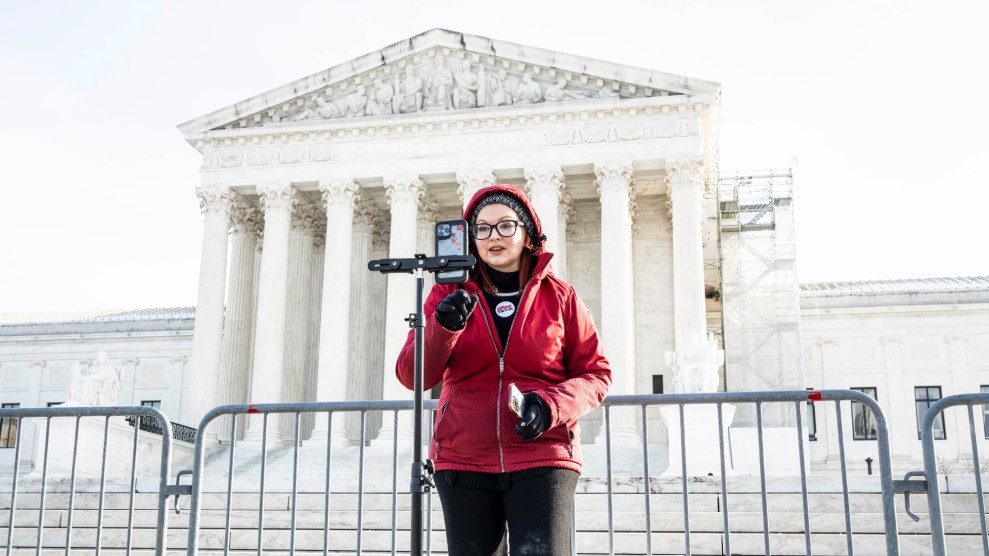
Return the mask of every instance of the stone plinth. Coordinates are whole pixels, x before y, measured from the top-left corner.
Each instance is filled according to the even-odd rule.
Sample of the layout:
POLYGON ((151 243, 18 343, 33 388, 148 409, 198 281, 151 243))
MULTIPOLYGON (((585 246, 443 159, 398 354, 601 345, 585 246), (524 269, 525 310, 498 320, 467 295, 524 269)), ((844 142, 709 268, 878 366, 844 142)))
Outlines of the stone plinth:
MULTIPOLYGON (((684 408, 683 431, 685 439, 686 471, 687 476, 721 476, 720 450, 717 409, 715 406, 701 405, 686 405, 684 408)), ((669 466, 662 474, 668 476, 683 476, 683 447, 681 443, 681 419, 679 406, 664 406, 659 409, 667 425, 669 466)), ((732 474, 731 455, 729 440, 729 428, 734 416, 735 406, 722 405, 722 426, 726 463, 726 473, 732 474)))
MULTIPOLYGON (((84 417, 79 419, 78 444, 74 439, 76 435, 76 419, 69 417, 51 419, 47 434, 48 441, 47 478, 53 480, 66 479, 71 476, 74 462, 76 478, 99 478, 104 467, 104 456, 105 452, 105 477, 109 480, 126 480, 131 476, 134 453, 134 427, 130 426, 124 417, 112 417, 107 424, 105 417, 84 417), (104 436, 107 447, 104 452, 104 436), (73 462, 73 450, 77 453, 73 462)), ((158 478, 161 474, 162 437, 152 433, 141 431, 138 437, 135 463, 136 469, 135 478, 158 478)), ((46 428, 40 422, 36 428, 34 461, 37 466, 26 476, 27 480, 40 479, 43 471, 42 464, 45 460, 46 428)), ((193 456, 193 446, 184 443, 172 442, 172 470, 191 468, 193 456)))
MULTIPOLYGON (((763 427, 763 447, 765 471, 767 475, 795 476, 800 474, 798 435, 796 427, 763 427)), ((732 466, 736 473, 755 475, 759 474, 759 452, 758 431, 757 427, 731 427, 730 432, 732 451, 732 466)), ((809 472, 809 453, 808 440, 805 433, 801 440, 804 445, 804 464, 809 472)), ((878 474, 878 463, 875 470, 878 474)))

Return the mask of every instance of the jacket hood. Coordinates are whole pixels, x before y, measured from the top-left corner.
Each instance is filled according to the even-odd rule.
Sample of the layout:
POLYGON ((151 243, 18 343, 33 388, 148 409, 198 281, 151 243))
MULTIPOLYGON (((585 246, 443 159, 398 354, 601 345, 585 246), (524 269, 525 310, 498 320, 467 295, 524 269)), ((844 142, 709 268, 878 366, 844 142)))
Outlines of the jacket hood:
POLYGON ((540 219, 529 199, 521 189, 511 184, 495 184, 480 189, 474 194, 470 201, 466 206, 463 215, 463 219, 468 221, 471 225, 470 217, 475 208, 482 199, 492 194, 499 193, 507 195, 512 197, 519 201, 528 212, 536 232, 536 238, 531 238, 538 247, 537 251, 542 251, 544 247, 545 239, 540 219))

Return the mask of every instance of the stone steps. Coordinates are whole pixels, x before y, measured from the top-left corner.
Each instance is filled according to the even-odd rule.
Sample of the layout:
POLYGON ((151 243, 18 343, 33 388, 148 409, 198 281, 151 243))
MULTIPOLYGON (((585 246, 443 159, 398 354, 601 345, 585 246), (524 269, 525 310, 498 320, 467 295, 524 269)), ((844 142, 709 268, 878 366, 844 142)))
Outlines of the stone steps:
MULTIPOLYGON (((331 493, 329 550, 339 554, 356 553, 358 517, 362 531, 361 553, 391 553, 393 505, 396 523, 395 543, 399 552, 408 551, 411 495, 384 493, 331 493)), ((579 492, 576 501, 577 551, 581 554, 647 554, 645 495, 641 492, 617 492, 610 497, 613 511, 609 533, 608 494, 601 492, 579 492)), ((286 553, 292 543, 292 504, 295 500, 295 550, 300 553, 323 550, 325 496, 320 493, 296 494, 265 493, 263 545, 266 553, 286 553)), ((134 493, 132 512, 128 492, 105 492, 100 549, 106 554, 123 553, 126 547, 128 520, 132 523, 130 554, 150 553, 154 550, 158 499, 156 493, 134 493)), ((801 493, 767 493, 770 544, 774 554, 805 554, 801 493)), ((809 493, 812 548, 815 554, 847 554, 842 493, 809 493)), ((764 553, 762 498, 758 493, 729 493, 728 502, 732 552, 739 554, 764 553)), ((723 550, 723 502, 719 493, 690 493, 690 551, 695 554, 721 554, 723 550)), ((650 493, 652 554, 678 554, 686 552, 681 493, 650 493)), ((982 552, 976 501, 971 493, 941 495, 948 545, 953 553, 969 554, 982 552)), ((860 554, 885 553, 884 523, 879 492, 851 493, 853 547, 860 554)), ((259 494, 238 492, 232 494, 229 540, 230 553, 257 553, 259 494)), ((95 547, 99 499, 98 492, 77 492, 72 498, 72 554, 84 554, 95 547)), ((227 519, 226 493, 204 492, 202 499, 199 544, 202 553, 222 552, 227 519)), ((925 496, 914 496, 913 509, 923 519, 913 523, 902 510, 902 497, 897 499, 900 554, 929 554, 931 550, 925 496)), ((14 523, 13 554, 35 553, 40 496, 37 492, 18 492, 14 523)), ((68 492, 46 493, 42 553, 64 551, 69 520, 68 492)), ((187 542, 188 511, 175 515, 169 500, 167 544, 171 553, 181 553, 187 542)), ((433 496, 429 518, 433 529, 428 545, 432 552, 445 553, 442 514, 438 499, 433 496)), ((6 546, 10 513, 10 494, 0 495, 0 541, 6 546)), ((581 481, 585 488, 593 488, 593 480, 581 481)))

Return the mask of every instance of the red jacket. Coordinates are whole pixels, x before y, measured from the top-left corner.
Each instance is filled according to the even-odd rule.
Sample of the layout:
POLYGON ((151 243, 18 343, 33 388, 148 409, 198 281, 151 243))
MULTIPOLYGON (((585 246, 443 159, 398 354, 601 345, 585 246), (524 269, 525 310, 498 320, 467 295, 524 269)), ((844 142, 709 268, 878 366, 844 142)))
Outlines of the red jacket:
MULTIPOLYGON (((435 321, 435 306, 458 285, 434 285, 423 306, 426 323, 424 337, 424 390, 443 382, 430 450, 436 470, 461 470, 494 473, 511 472, 540 466, 561 467, 581 472, 582 460, 578 420, 601 403, 611 385, 611 372, 589 312, 572 287, 553 275, 549 265, 552 254, 540 252, 531 276, 524 289, 506 346, 502 346, 489 308, 477 283, 470 281, 460 286, 480 298, 464 329, 449 331, 435 321), (523 393, 534 392, 544 400, 551 413, 546 432, 536 439, 524 442, 514 431, 518 417, 508 408, 508 391, 513 382, 523 393)), ((414 334, 411 330, 396 364, 397 377, 408 389, 414 388, 414 334)), ((504 189, 528 204, 513 186, 504 189)), ((464 212, 467 217, 479 199, 475 197, 464 212)), ((538 234, 540 225, 530 206, 538 234)))

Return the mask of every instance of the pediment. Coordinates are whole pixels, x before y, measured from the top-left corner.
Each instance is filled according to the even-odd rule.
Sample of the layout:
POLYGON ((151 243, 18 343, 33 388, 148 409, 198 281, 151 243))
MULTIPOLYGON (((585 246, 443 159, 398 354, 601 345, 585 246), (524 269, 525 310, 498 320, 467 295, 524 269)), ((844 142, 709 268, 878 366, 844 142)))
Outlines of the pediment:
POLYGON ((576 56, 439 29, 435 29, 206 115, 178 126, 186 136, 214 130, 271 127, 337 120, 437 114, 450 111, 505 109, 512 106, 594 101, 618 101, 661 96, 692 95, 718 95, 720 84, 676 75, 576 56))

